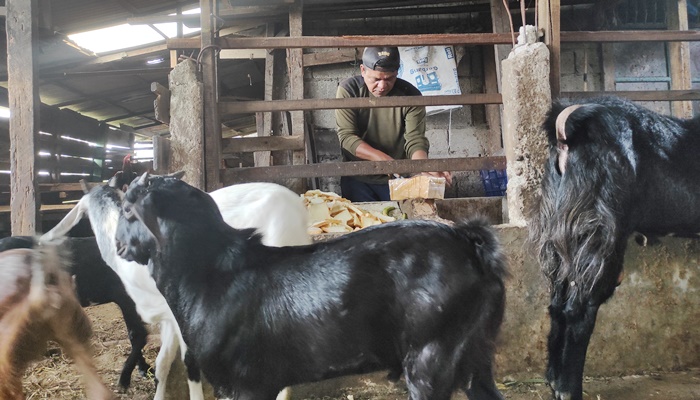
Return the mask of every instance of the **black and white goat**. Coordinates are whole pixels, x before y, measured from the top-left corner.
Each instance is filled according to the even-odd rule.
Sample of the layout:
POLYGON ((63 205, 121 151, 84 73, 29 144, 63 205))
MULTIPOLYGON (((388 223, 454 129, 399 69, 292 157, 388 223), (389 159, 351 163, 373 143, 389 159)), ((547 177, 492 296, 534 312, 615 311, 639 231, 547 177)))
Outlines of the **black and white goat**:
POLYGON ((550 304, 551 329, 548 340, 549 360, 547 370, 547 378, 557 399, 578 400, 582 398, 582 379, 586 354, 599 307, 612 296, 621 279, 624 255, 629 236, 635 231, 648 236, 670 234, 689 235, 700 232, 700 181, 697 177, 700 167, 700 117, 684 120, 660 115, 628 101, 610 97, 590 100, 577 104, 555 102, 544 124, 549 140, 550 156, 545 168, 541 197, 534 210, 530 231, 530 238, 543 270, 552 283, 550 304))
MULTIPOLYGON (((131 351, 124 365, 118 382, 122 390, 126 391, 131 384, 131 375, 137 364, 142 375, 146 375, 150 367, 144 358, 142 352, 147 342, 148 332, 136 309, 134 302, 127 293, 118 275, 103 261, 95 238, 77 238, 69 237, 65 239, 64 244, 72 255, 72 261, 69 265, 68 271, 74 278, 78 300, 83 307, 93 304, 102 304, 114 302, 119 306, 125 321, 131 346, 131 351)), ((0 252, 18 248, 33 248, 36 244, 34 238, 29 236, 14 236, 0 239, 0 252)))
MULTIPOLYGON (((145 267, 118 257, 114 239, 123 195, 116 180, 112 179, 109 184, 95 187, 83 197, 59 224, 41 237, 42 241, 64 236, 79 222, 83 215, 88 215, 103 259, 120 277, 127 291, 135 303, 138 312, 144 321, 151 324, 158 324, 160 328, 161 347, 155 362, 155 372, 157 384, 155 400, 165 399, 166 380, 179 348, 187 369, 190 400, 204 399, 198 369, 193 363, 172 312, 145 267)), ((295 245, 311 243, 311 239, 307 233, 307 212, 300 197, 285 187, 271 183, 251 183, 225 187, 210 194, 227 217, 226 222, 238 228, 259 228, 266 243, 272 246, 295 245)))
POLYGON ((47 340, 57 341, 74 361, 85 382, 87 398, 98 400, 114 399, 114 395, 99 378, 91 357, 90 339, 92 332, 89 319, 76 299, 71 278, 67 271, 68 260, 55 244, 45 244, 28 249, 24 248, 8 250, 0 253, 0 398, 4 400, 19 400, 25 398, 21 378, 30 362, 40 358, 45 353, 47 340))
POLYGON ((174 177, 149 177, 145 174, 127 190, 116 237, 120 256, 145 264, 174 312, 186 342, 217 396, 240 399, 270 399, 285 386, 343 375, 387 369, 394 380, 404 373, 412 400, 449 400, 454 390, 463 389, 471 399, 503 399, 494 383, 492 361, 496 339, 502 320, 505 302, 504 278, 507 273, 503 255, 494 232, 482 221, 457 224, 453 227, 433 222, 415 221, 374 226, 333 240, 304 246, 274 248, 263 245, 254 230, 236 230, 226 224, 211 197, 174 177))

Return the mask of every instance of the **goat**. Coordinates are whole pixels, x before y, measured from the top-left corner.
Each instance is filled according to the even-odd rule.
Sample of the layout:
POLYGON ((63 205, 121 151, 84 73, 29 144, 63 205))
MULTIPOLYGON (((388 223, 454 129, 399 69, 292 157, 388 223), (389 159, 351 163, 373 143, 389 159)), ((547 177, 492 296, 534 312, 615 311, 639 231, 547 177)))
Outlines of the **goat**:
MULTIPOLYGON (((103 259, 121 278, 139 313, 146 322, 160 325, 161 345, 155 364, 155 372, 157 385, 155 399, 160 400, 164 399, 167 379, 171 365, 179 348, 187 369, 190 399, 202 399, 203 395, 198 369, 187 351, 174 316, 145 267, 123 260, 117 256, 114 238, 123 194, 114 178, 108 184, 98 186, 82 197, 78 203, 56 227, 42 236, 42 240, 63 236, 78 223, 84 214, 88 214, 103 259)), ((306 210, 299 196, 285 187, 271 183, 251 183, 226 187, 211 193, 227 216, 227 223, 240 228, 259 227, 267 243, 276 246, 304 244, 310 243, 311 239, 307 233, 306 210)))
POLYGON ((39 358, 45 353, 47 340, 53 340, 59 343, 75 362, 85 381, 87 397, 91 399, 114 399, 113 393, 100 380, 91 358, 90 339, 92 332, 89 319, 82 309, 75 295, 71 278, 65 269, 67 262, 56 246, 47 244, 31 249, 14 249, 0 253, 0 396, 3 400, 24 399, 21 377, 30 362, 39 358))
MULTIPOLYGON (((79 238, 67 237, 64 242, 72 255, 73 259, 68 271, 74 278, 78 300, 83 307, 93 304, 103 304, 113 302, 119 306, 125 321, 131 346, 131 351, 124 364, 118 382, 121 389, 125 391, 129 388, 131 381, 131 375, 137 364, 142 376, 146 376, 150 367, 144 358, 142 352, 147 342, 147 336, 148 332, 136 310, 134 302, 127 293, 119 277, 102 259, 95 238, 79 238)), ((0 239, 0 252, 17 248, 33 248, 36 244, 34 238, 29 236, 14 236, 0 239)))
POLYGON ((146 174, 132 183, 126 194, 116 236, 120 256, 146 265, 173 310, 184 337, 202 371, 220 398, 271 399, 283 387, 347 374, 389 369, 389 379, 397 379, 404 372, 411 399, 448 400, 455 389, 463 389, 470 399, 503 399, 494 382, 492 365, 495 342, 503 317, 505 299, 504 278, 507 273, 501 247, 493 231, 482 221, 464 222, 453 227, 435 222, 413 221, 375 226, 334 239, 305 246, 267 247, 253 229, 237 230, 226 224, 212 198, 175 177, 150 177, 146 174))
POLYGON ((611 297, 621 280, 624 256, 628 238, 634 231, 649 236, 673 233, 687 235, 700 231, 700 182, 695 175, 700 169, 700 117, 684 120, 660 115, 628 101, 606 96, 576 104, 555 101, 543 125, 549 140, 549 158, 545 166, 540 199, 535 202, 530 228, 529 239, 544 272, 551 282, 551 303, 549 308, 551 327, 548 339, 549 357, 546 376, 556 398, 578 400, 582 398, 582 379, 587 349, 599 307, 611 297))

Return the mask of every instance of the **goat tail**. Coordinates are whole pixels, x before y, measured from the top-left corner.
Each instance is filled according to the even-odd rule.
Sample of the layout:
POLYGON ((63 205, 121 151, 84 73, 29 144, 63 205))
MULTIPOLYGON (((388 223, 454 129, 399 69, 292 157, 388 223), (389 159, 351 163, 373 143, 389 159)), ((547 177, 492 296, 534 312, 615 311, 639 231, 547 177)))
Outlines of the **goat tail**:
POLYGON ((71 277, 67 271, 68 264, 70 256, 68 251, 61 241, 40 242, 39 238, 35 238, 35 246, 31 254, 31 279, 28 299, 32 311, 39 314, 44 319, 50 318, 63 305, 63 297, 67 294, 75 296, 71 277))
POLYGON ((475 254, 478 260, 476 264, 479 268, 483 268, 482 273, 493 276, 500 281, 505 280, 509 275, 504 253, 499 240, 494 230, 483 216, 459 222, 455 227, 460 236, 467 241, 473 244, 475 254))

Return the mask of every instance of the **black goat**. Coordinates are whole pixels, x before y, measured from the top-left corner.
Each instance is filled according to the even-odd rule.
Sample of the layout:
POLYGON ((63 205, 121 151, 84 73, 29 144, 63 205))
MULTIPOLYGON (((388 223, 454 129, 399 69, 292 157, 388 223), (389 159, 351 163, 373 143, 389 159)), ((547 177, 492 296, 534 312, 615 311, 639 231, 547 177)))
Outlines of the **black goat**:
POLYGON ((365 229, 333 240, 305 246, 265 247, 254 230, 235 230, 225 223, 212 197, 173 177, 149 177, 145 174, 127 190, 116 236, 120 256, 148 265, 158 287, 174 313, 188 347, 218 396, 243 399, 272 399, 283 387, 342 375, 388 369, 395 380, 404 372, 411 399, 448 400, 455 389, 463 389, 471 399, 503 399, 493 381, 492 357, 505 306, 504 278, 507 272, 500 246, 492 230, 482 221, 462 223, 453 228, 443 224, 421 221, 386 224, 365 229))
POLYGON ((628 238, 635 231, 648 236, 670 234, 690 235, 700 231, 700 182, 697 178, 700 166, 700 117, 684 120, 660 115, 628 101, 607 97, 576 104, 554 102, 544 124, 549 140, 550 156, 545 168, 541 197, 534 210, 530 231, 530 239, 544 272, 551 281, 551 329, 548 340, 549 361, 546 375, 556 398, 578 400, 582 398, 582 379, 586 354, 599 306, 612 296, 621 279, 625 252, 628 238))
MULTIPOLYGON (((120 387, 125 391, 130 386, 132 373, 137 364, 142 375, 146 375, 150 367, 144 358, 142 351, 146 344, 148 332, 136 310, 134 302, 127 293, 119 277, 103 260, 94 237, 88 238, 78 238, 68 237, 64 243, 72 255, 72 263, 69 263, 69 272, 74 278, 78 300, 83 307, 93 304, 103 304, 113 302, 119 306, 125 321, 131 346, 131 351, 122 369, 119 380, 120 387)), ((34 248, 36 244, 34 238, 27 236, 14 236, 0 239, 0 252, 18 248, 34 248)))

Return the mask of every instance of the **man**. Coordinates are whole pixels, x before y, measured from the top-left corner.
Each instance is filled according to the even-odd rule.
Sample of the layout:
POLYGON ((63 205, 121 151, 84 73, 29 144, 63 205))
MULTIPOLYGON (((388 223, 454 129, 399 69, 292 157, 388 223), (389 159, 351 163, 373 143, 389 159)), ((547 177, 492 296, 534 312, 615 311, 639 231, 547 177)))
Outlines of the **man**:
MULTIPOLYGON (((382 161, 401 159, 428 159, 429 142, 425 135, 426 114, 424 106, 411 107, 344 109, 336 109, 336 120, 341 148, 344 161, 357 161, 361 160, 382 161)), ((421 92, 408 82, 397 77, 400 64, 398 47, 367 47, 364 51, 360 67, 361 75, 349 78, 340 83, 335 98, 398 96, 420 96, 421 92)), ((389 175, 373 175, 369 176, 341 176, 341 189, 343 197, 355 202, 390 200, 388 181, 389 175)), ((449 172, 429 172, 432 176, 445 177, 451 184, 451 176, 449 172)))

